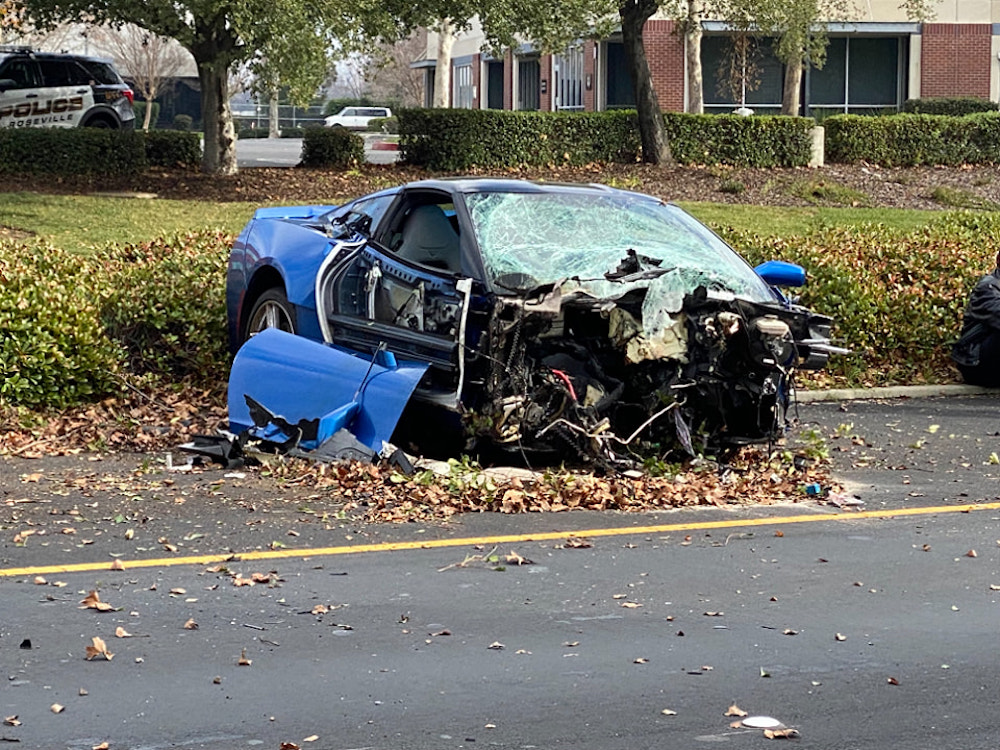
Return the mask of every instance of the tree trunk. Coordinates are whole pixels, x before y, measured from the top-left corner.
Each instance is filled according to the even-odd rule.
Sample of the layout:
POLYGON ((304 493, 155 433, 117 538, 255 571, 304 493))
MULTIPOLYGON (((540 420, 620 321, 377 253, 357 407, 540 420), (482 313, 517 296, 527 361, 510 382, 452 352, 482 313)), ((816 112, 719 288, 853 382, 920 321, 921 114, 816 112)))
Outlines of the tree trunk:
POLYGON ((440 24, 438 32, 438 41, 437 64, 435 69, 434 92, 432 106, 436 108, 447 108, 450 104, 450 78, 452 55, 452 51, 455 39, 454 27, 449 19, 443 19, 440 24))
POLYGON ((201 97, 204 140, 204 150, 201 171, 212 174, 231 175, 237 173, 237 166, 235 148, 235 133, 229 101, 228 78, 228 66, 216 61, 207 62, 197 61, 201 89, 201 97))
POLYGON ((643 162, 661 165, 673 164, 673 159, 657 95, 653 86, 652 77, 645 51, 642 34, 643 27, 659 6, 657 0, 619 0, 619 12, 622 24, 623 45, 633 84, 643 162))
POLYGON ((150 128, 151 120, 151 116, 153 108, 153 100, 157 94, 153 90, 146 98, 142 128, 142 130, 148 132, 150 128))
POLYGON ((800 58, 789 61, 786 65, 783 92, 782 115, 799 116, 800 102, 800 94, 803 72, 803 60, 800 58))
POLYGON ((268 138, 280 138, 281 133, 280 128, 279 91, 275 89, 270 92, 269 111, 269 129, 268 138))
POLYGON ((688 95, 687 113, 700 114, 704 113, 703 88, 703 74, 701 62, 701 44, 702 38, 701 15, 701 0, 688 0, 688 13, 686 23, 686 44, 688 95))

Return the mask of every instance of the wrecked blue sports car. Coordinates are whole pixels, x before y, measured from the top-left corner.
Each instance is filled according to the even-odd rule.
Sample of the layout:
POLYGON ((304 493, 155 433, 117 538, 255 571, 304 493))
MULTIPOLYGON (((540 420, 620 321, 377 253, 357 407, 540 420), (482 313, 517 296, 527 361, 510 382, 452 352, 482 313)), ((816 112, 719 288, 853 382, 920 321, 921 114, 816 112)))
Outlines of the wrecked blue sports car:
POLYGON ((755 270, 716 235, 678 207, 649 196, 593 185, 548 184, 498 179, 443 179, 417 182, 365 196, 345 205, 259 209, 234 245, 226 280, 230 342, 236 356, 230 386, 230 418, 234 430, 267 426, 283 439, 312 448, 344 429, 375 452, 390 438, 404 409, 408 441, 435 438, 454 428, 466 442, 522 452, 542 452, 602 466, 621 466, 652 451, 768 441, 781 434, 793 370, 821 368, 832 351, 829 318, 790 303, 776 288, 804 284, 803 269, 773 260, 755 270))

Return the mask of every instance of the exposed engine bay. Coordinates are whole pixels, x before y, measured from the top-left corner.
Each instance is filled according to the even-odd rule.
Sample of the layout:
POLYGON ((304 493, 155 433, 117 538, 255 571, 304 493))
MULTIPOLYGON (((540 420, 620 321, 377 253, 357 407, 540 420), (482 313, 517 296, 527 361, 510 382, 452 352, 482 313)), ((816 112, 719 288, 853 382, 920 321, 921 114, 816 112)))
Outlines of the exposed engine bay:
POLYGON ((654 327, 644 326, 643 309, 648 289, 636 289, 615 300, 597 299, 578 293, 563 298, 560 286, 551 285, 529 297, 497 296, 488 329, 480 343, 482 386, 476 389, 482 396, 467 424, 474 435, 511 448, 555 451, 580 461, 613 467, 678 447, 693 455, 700 450, 774 440, 782 434, 796 368, 819 369, 835 349, 828 345, 831 319, 799 307, 747 301, 726 293, 711 293, 702 286, 684 297, 677 313, 658 316, 654 327))

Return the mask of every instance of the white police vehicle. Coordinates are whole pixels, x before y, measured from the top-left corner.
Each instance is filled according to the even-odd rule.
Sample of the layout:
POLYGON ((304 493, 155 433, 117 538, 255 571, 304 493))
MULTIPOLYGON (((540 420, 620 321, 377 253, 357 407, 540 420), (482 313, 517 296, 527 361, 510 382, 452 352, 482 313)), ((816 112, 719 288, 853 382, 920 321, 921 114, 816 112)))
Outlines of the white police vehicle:
POLYGON ((134 127, 133 92, 108 60, 88 56, 42 52, 28 47, 0 45, 0 128, 17 127, 94 127, 114 129, 130 129, 134 127))

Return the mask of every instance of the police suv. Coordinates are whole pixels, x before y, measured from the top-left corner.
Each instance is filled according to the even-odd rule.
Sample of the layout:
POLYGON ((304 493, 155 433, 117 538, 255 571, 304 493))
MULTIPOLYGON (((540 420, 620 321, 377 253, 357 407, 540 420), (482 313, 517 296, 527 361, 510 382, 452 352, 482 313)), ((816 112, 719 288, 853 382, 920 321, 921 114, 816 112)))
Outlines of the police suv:
POLYGON ((117 129, 134 128, 133 93, 109 61, 87 56, 41 52, 28 47, 0 46, 0 127, 95 127, 117 129))

